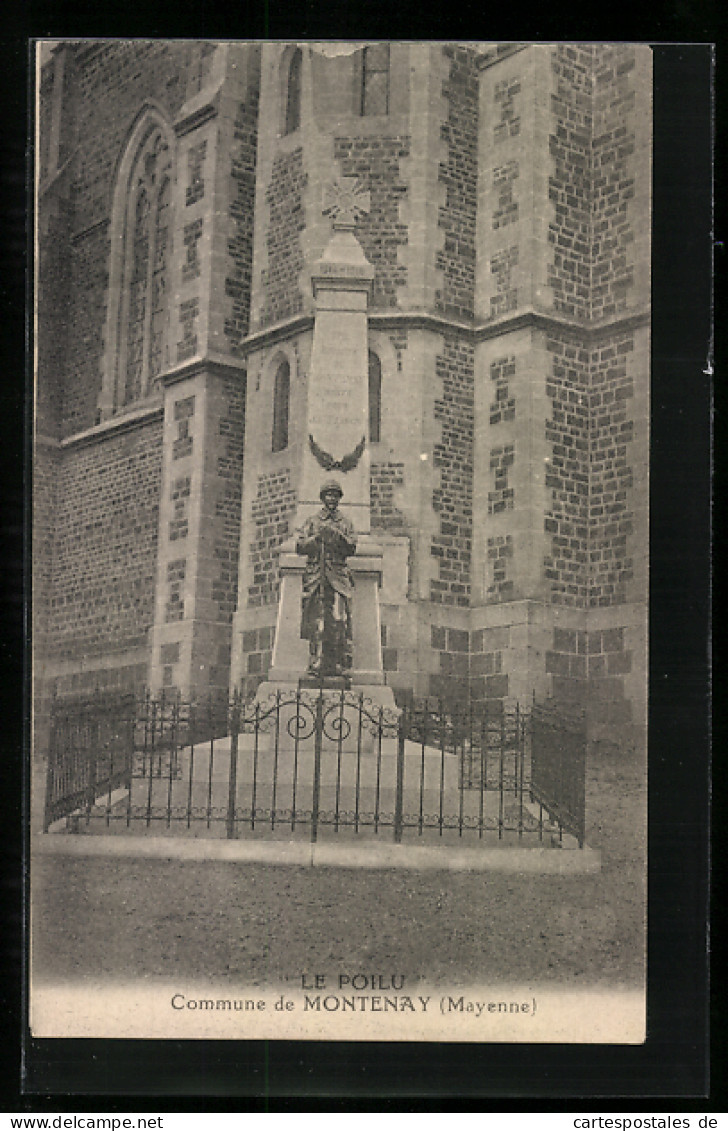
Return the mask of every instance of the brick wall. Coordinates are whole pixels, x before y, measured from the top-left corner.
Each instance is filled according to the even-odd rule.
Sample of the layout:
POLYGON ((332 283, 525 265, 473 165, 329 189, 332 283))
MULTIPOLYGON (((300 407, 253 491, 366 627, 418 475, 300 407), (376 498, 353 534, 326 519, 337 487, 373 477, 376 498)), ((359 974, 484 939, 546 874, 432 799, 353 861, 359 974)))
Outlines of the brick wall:
POLYGON ((433 464, 439 472, 439 482, 433 493, 433 509, 439 517, 439 532, 432 537, 431 553, 438 563, 438 576, 431 581, 431 600, 444 605, 468 606, 471 586, 474 399, 474 347, 450 336, 444 340, 442 353, 436 358, 436 374, 441 382, 441 395, 435 399, 434 417, 441 425, 440 439, 434 445, 433 464))
POLYGON ((248 588, 248 607, 276 604, 279 595, 278 549, 289 533, 295 511, 296 499, 295 491, 291 487, 289 469, 259 475, 257 493, 252 505, 252 518, 255 525, 255 537, 250 546, 250 571, 252 578, 248 588))
POLYGON ((591 309, 591 150, 592 128, 592 48, 560 45, 553 50, 552 67, 555 85, 551 100, 552 128, 549 138, 549 148, 553 166, 549 181, 549 198, 553 206, 553 217, 549 225, 548 238, 553 250, 553 260, 548 266, 548 282, 552 289, 555 310, 572 317, 589 318, 591 309))
POLYGON ((107 441, 63 453, 58 476, 54 554, 54 588, 50 640, 53 657, 59 659, 98 655, 146 645, 148 632, 153 620, 159 496, 161 473, 161 423, 155 421, 130 433, 108 437, 107 441))
POLYGON ((232 311, 225 323, 225 333, 234 355, 238 355, 241 341, 248 332, 252 278, 252 252, 254 225, 255 183, 258 103, 257 97, 239 105, 234 127, 234 147, 231 156, 231 175, 234 187, 230 207, 230 216, 234 226, 228 246, 229 264, 225 282, 225 293, 232 301, 232 311))
POLYGON ((37 434, 58 439, 63 399, 63 376, 68 346, 70 275, 71 257, 68 252, 69 222, 69 210, 66 201, 57 199, 52 201, 46 200, 39 209, 38 226, 42 242, 39 249, 39 282, 37 298, 37 345, 38 349, 36 393, 34 422, 37 434))
POLYGON ((184 42, 164 40, 114 40, 87 54, 78 67, 78 136, 84 140, 79 152, 75 186, 76 228, 86 227, 107 217, 111 193, 111 179, 125 139, 133 119, 146 100, 158 101, 172 119, 178 113, 186 97, 186 76, 189 64, 188 47, 184 42))
POLYGON ((106 288, 108 279, 109 239, 108 226, 95 229, 71 243, 69 292, 63 305, 67 316, 67 336, 68 346, 65 359, 62 407, 62 435, 68 436, 96 424, 102 372, 103 337, 106 315, 106 288))
POLYGON ((437 253, 436 264, 443 273, 442 289, 436 296, 436 308, 443 313, 459 317, 472 317, 474 306, 477 187, 478 74, 474 54, 471 49, 455 45, 442 48, 449 63, 449 73, 443 85, 443 96, 448 102, 448 116, 442 127, 441 136, 447 148, 446 161, 440 164, 438 177, 446 192, 446 202, 439 210, 438 225, 445 232, 443 249, 437 253))
POLYGON ((30 559, 32 568, 32 627, 34 656, 36 661, 34 673, 34 737, 38 749, 44 748, 47 742, 48 708, 46 701, 49 690, 43 679, 42 664, 46 655, 50 626, 53 572, 53 533, 55 521, 59 458, 57 449, 41 441, 36 444, 34 453, 32 499, 32 542, 30 559))
POLYGON ((141 696, 145 690, 148 670, 146 662, 109 667, 104 667, 59 675, 54 680, 55 694, 60 697, 66 696, 70 697, 92 695, 97 695, 104 692, 131 691, 141 696))
POLYGON ((266 238, 268 265, 263 272, 262 285, 266 298, 262 321, 263 325, 281 320, 303 310, 303 297, 299 283, 299 276, 304 266, 304 261, 300 235, 305 228, 303 193, 308 180, 303 165, 303 150, 299 147, 286 154, 278 154, 273 164, 270 183, 266 191, 266 201, 269 211, 269 220, 266 238))
POLYGON ((578 607, 586 607, 588 587, 589 447, 589 351, 568 337, 552 335, 547 340, 547 349, 552 357, 552 368, 546 383, 546 390, 552 406, 551 418, 545 421, 545 434, 549 449, 545 480, 547 495, 543 529, 551 538, 544 565, 553 603, 578 607))
POLYGON ((628 359, 634 348, 633 335, 621 332, 601 342, 599 348, 592 351, 590 455, 589 542, 590 569, 589 586, 589 605, 601 607, 626 601, 628 586, 633 577, 633 560, 630 554, 630 543, 634 528, 634 516, 630 503, 633 478, 631 449, 634 436, 634 424, 630 414, 630 403, 634 395, 634 382, 628 370, 628 359))
POLYGON ((398 261, 398 248, 407 244, 407 227, 399 221, 399 206, 409 189, 401 174, 400 161, 410 155, 410 136, 336 137, 334 141, 334 156, 340 164, 342 176, 357 176, 370 191, 370 211, 358 221, 356 234, 367 258, 376 270, 370 307, 377 309, 397 306, 397 290, 407 284, 406 267, 398 261))

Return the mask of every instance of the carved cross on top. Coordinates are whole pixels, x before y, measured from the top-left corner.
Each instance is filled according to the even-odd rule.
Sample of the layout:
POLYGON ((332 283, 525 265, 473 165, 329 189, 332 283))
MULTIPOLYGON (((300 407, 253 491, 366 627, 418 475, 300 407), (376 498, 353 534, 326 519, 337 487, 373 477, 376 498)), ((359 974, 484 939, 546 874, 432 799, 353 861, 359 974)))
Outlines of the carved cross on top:
POLYGON ((325 185, 323 214, 331 216, 334 230, 352 230, 360 216, 370 212, 370 193, 357 177, 341 177, 325 185))

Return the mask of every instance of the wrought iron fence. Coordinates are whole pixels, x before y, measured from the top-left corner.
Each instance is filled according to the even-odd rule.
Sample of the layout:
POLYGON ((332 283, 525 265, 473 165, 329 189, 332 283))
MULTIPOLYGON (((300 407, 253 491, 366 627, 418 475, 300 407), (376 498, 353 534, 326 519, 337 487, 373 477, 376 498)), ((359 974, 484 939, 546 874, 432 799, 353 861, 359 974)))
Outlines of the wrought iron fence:
POLYGON ((45 830, 57 819, 82 811, 89 815, 99 799, 105 795, 110 808, 115 789, 130 789, 132 776, 136 706, 134 695, 128 694, 99 696, 92 703, 85 699, 65 699, 54 703, 52 713, 51 740, 47 769, 44 823, 45 830))
POLYGON ((59 817, 75 812, 77 820, 115 830, 173 832, 229 837, 266 836, 275 839, 303 835, 314 841, 325 835, 390 837, 394 840, 461 842, 465 838, 549 844, 569 834, 584 843, 585 733, 555 707, 505 708, 501 703, 463 709, 432 701, 410 702, 393 711, 355 692, 300 688, 278 692, 265 701, 189 703, 162 697, 57 709, 54 720, 45 828, 59 817))
POLYGON ((585 783, 587 738, 585 713, 573 709, 569 711, 553 701, 542 704, 534 703, 531 709, 531 770, 530 791, 533 798, 560 827, 575 836, 581 848, 585 834, 585 783))

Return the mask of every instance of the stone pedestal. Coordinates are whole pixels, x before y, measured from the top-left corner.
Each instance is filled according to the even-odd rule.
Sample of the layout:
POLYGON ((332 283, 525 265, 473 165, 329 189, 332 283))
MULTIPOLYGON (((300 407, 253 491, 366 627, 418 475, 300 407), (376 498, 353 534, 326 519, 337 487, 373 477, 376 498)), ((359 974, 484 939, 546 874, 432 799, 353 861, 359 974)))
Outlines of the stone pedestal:
MULTIPOLYGON (((350 676, 350 689, 376 705, 391 709, 395 707, 392 689, 385 686, 382 664, 379 597, 382 575, 382 547, 364 534, 358 539, 357 552, 348 562, 354 579, 354 591, 352 603, 352 628, 353 664, 350 676)), ((289 696, 298 687, 310 684, 305 675, 308 663, 308 642, 301 638, 302 581, 307 559, 296 553, 294 543, 287 542, 280 557, 281 589, 272 662, 268 681, 260 686, 257 698, 262 701, 278 688, 289 696)), ((326 680, 325 687, 329 694, 336 694, 336 688, 326 680)))
MULTIPOLYGON (((375 715, 380 707, 395 709, 393 692, 385 686, 382 661, 379 592, 382 582, 382 547, 370 537, 370 497, 368 391, 368 303, 374 272, 354 233, 356 214, 368 209, 368 196, 355 179, 344 179, 331 187, 325 211, 333 216, 333 233, 322 257, 313 265, 312 280, 316 309, 307 402, 306 437, 303 448, 296 519, 297 528, 321 508, 321 485, 334 477, 343 493, 340 511, 352 523, 357 537, 357 552, 348 561, 354 582, 351 612, 352 634, 352 669, 346 678, 349 702, 340 723, 346 723, 347 747, 362 750, 358 712, 352 700, 358 695, 369 702, 375 715)), ((302 586, 306 560, 295 552, 294 538, 281 547, 280 562, 281 587, 275 641, 268 681, 260 686, 257 697, 261 704, 279 689, 288 702, 305 683, 309 657, 308 643, 301 638, 302 586)), ((285 728, 298 726, 292 704, 293 718, 285 718, 285 728)), ((328 687, 326 697, 337 694, 335 687, 328 687)), ((366 731, 365 744, 371 748, 371 736, 366 731)), ((337 741, 324 733, 325 742, 337 741)))

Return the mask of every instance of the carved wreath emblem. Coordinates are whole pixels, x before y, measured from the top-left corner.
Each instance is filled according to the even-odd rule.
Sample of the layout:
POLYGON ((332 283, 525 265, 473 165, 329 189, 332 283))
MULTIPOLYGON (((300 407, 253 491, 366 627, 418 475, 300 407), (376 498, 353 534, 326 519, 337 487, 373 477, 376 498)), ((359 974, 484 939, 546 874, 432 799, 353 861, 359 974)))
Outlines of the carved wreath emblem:
POLYGON ((314 439, 312 434, 309 434, 309 442, 310 450, 321 467, 327 471, 339 471, 345 473, 356 467, 365 448, 366 440, 364 434, 354 450, 343 456, 340 460, 336 460, 332 455, 321 448, 314 439))

